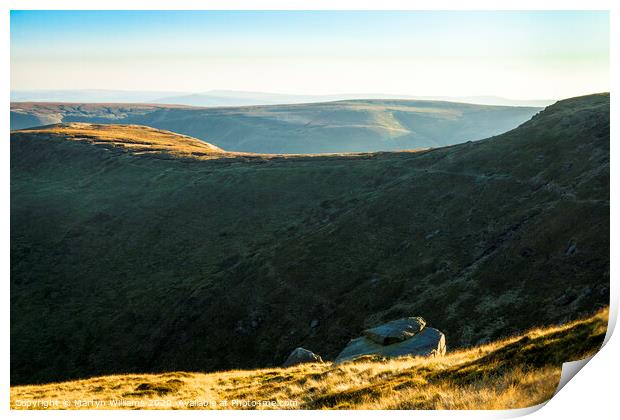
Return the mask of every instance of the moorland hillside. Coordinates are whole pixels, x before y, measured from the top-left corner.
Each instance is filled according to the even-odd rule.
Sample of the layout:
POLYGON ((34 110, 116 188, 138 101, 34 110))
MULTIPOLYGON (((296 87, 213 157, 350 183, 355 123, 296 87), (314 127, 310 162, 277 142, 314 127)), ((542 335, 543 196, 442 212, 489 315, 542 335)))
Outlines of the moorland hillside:
POLYGON ((388 151, 443 146, 484 138, 510 130, 528 119, 541 109, 533 107, 489 106, 437 101, 383 100, 352 100, 309 104, 203 108, 170 105, 134 104, 12 103, 11 108, 11 126, 13 130, 57 123, 77 122, 144 125, 159 129, 173 131, 207 141, 228 151, 263 153, 328 153, 388 151))
MULTIPOLYGON (((187 144, 175 143, 174 134, 142 127, 83 125, 63 125, 11 132, 11 384, 36 383, 123 372, 203 371, 278 366, 296 346, 308 348, 330 361, 362 329, 404 316, 421 316, 445 334, 449 350, 488 342, 536 326, 565 322, 607 305, 609 289, 609 94, 601 94, 559 101, 514 130, 485 140, 422 151, 310 156, 228 154, 215 146, 207 153, 225 154, 211 160, 207 155, 187 155, 187 144)), ((177 140, 194 144, 194 140, 180 135, 177 140)))

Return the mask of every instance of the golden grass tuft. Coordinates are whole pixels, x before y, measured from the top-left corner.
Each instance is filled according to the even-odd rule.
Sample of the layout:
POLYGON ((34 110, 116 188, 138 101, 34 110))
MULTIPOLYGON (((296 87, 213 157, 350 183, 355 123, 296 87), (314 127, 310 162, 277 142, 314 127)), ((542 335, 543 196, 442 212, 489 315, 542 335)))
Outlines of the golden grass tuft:
POLYGON ((284 409, 499 409, 522 408, 538 404, 550 399, 559 383, 562 362, 583 358, 596 352, 602 343, 607 327, 608 307, 590 317, 560 326, 536 328, 524 334, 476 347, 455 351, 438 358, 406 357, 387 360, 379 357, 365 357, 343 364, 317 363, 289 367, 204 373, 175 372, 160 374, 128 374, 41 385, 11 387, 11 407, 15 409, 93 409, 143 408, 180 409, 204 408, 217 409, 279 408, 284 409))

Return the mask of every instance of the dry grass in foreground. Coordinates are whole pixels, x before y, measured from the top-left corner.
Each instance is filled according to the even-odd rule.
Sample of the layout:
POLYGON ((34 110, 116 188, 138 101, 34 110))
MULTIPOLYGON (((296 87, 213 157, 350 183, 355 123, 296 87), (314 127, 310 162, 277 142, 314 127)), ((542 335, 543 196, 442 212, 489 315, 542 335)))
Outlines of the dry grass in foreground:
POLYGON ((328 363, 301 365, 285 369, 273 368, 248 371, 230 371, 205 374, 199 373, 175 372, 160 374, 133 374, 109 376, 45 385, 17 386, 11 388, 11 408, 30 408, 74 409, 87 408, 111 409, 120 408, 211 408, 242 409, 246 408, 341 409, 503 409, 527 407, 541 403, 552 397, 558 383, 563 362, 583 358, 596 352, 602 343, 607 327, 608 309, 604 309, 590 317, 561 326, 535 329, 524 334, 478 347, 453 352, 439 358, 415 358, 383 359, 367 357, 339 365, 328 363))

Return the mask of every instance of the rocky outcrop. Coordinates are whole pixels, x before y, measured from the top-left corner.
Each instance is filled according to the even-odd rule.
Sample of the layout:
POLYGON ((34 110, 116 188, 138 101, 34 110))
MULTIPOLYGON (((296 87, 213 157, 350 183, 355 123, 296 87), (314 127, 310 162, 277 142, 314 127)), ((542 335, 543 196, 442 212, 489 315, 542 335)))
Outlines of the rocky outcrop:
POLYGON ((426 324, 425 320, 420 317, 408 317, 389 322, 380 326, 365 330, 362 333, 365 337, 378 344, 387 345, 403 341, 412 337, 423 330, 426 324))
POLYGON ((364 336, 352 339, 336 358, 335 362, 339 363, 365 355, 379 355, 387 357, 395 357, 408 355, 421 356, 440 356, 446 353, 446 342, 444 334, 437 329, 426 327, 425 321, 419 317, 410 317, 393 321, 364 331, 364 336))
POLYGON ((281 367, 287 367, 299 364, 306 363, 321 363, 323 362, 322 358, 311 351, 300 347, 293 350, 281 367))

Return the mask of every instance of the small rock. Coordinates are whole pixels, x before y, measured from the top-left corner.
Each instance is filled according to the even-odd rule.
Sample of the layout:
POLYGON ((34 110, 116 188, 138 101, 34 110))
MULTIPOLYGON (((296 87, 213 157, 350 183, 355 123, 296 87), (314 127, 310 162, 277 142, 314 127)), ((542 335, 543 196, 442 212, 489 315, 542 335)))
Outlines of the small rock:
POLYGON ((370 277, 369 283, 372 285, 374 285, 381 282, 381 277, 375 276, 371 278, 370 277))
POLYGON ((600 296, 608 296, 609 294, 609 286, 602 284, 601 284, 596 287, 596 288, 600 296))
POLYGON ((310 324, 310 328, 314 329, 314 328, 318 327, 319 323, 319 320, 317 319, 313 319, 310 324))
POLYGON ((554 304, 557 306, 566 306, 574 301, 577 297, 574 293, 566 293, 554 300, 554 304))
POLYGON ((442 232, 440 230, 436 230, 426 235, 425 238, 427 240, 431 239, 440 233, 442 232))
POLYGON ((281 367, 288 367, 299 364, 306 363, 321 363, 323 362, 322 358, 311 351, 300 347, 293 350, 281 367))

